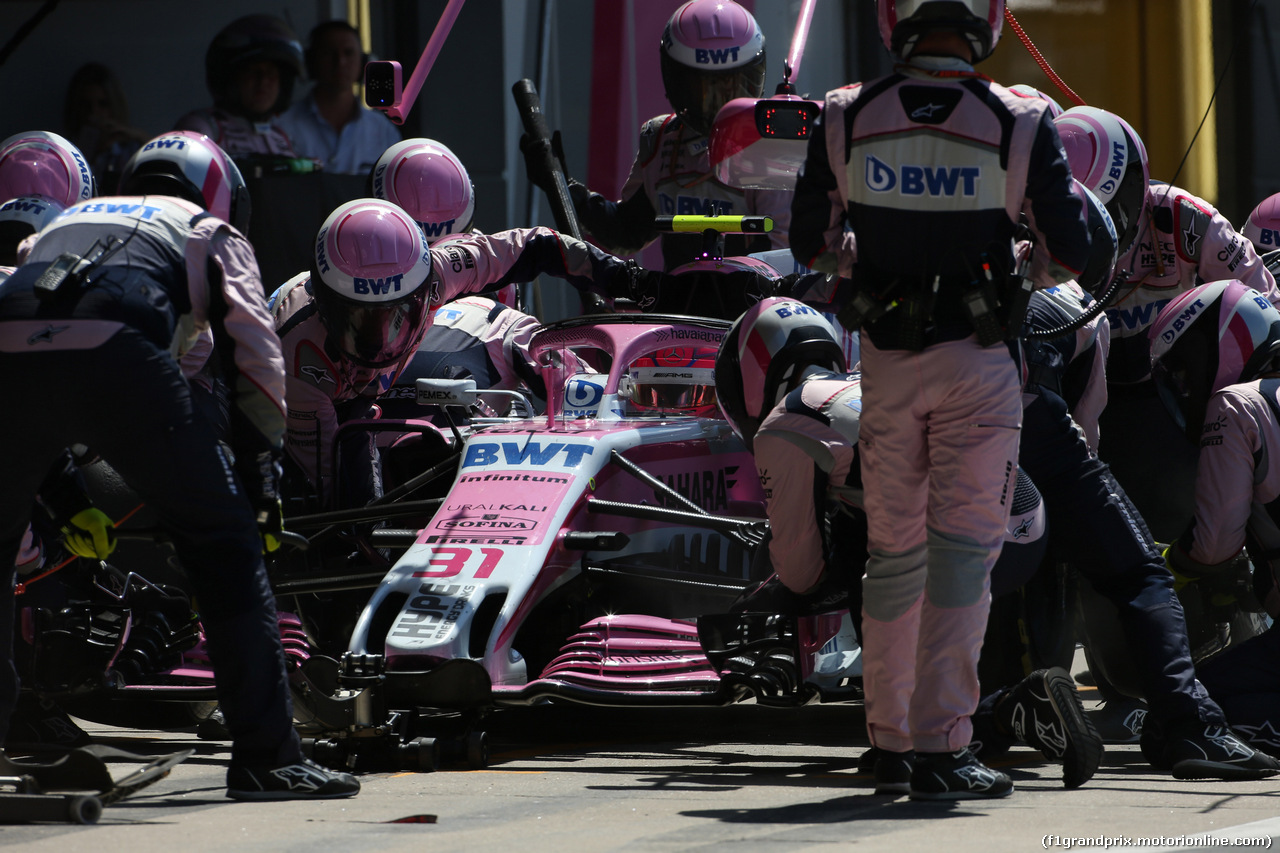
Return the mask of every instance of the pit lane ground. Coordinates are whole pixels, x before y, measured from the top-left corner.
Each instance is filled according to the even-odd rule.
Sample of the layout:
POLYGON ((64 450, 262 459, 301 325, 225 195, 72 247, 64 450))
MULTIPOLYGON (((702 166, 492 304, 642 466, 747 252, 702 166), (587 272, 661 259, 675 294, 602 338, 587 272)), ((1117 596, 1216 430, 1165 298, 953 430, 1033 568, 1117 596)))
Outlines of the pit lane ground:
MULTIPOLYGON (((849 849, 962 853, 1064 849, 1045 836, 1110 838, 1114 847, 1152 837, 1205 836, 1248 838, 1266 850, 1280 835, 1280 778, 1258 782, 1179 782, 1146 766, 1136 745, 1109 746, 1098 774, 1083 789, 1063 790, 1059 770, 1023 746, 994 763, 1015 778, 1016 793, 1002 801, 937 804, 874 796, 870 776, 856 772, 856 760, 866 746, 863 714, 859 707, 828 705, 786 711, 741 704, 725 709, 620 710, 557 706, 504 711, 490 717, 491 765, 487 770, 443 769, 434 773, 366 773, 359 797, 341 802, 235 803, 223 797, 227 753, 222 745, 199 741, 189 734, 145 732, 86 724, 96 740, 133 751, 158 753, 191 747, 198 751, 167 778, 132 798, 106 808, 98 825, 0 825, 0 847, 7 851, 113 851, 181 853, 200 851, 521 851, 807 851, 849 849), (434 822, 394 823, 415 815, 434 822)), ((1165 847, 1222 850, 1221 846, 1165 847)))

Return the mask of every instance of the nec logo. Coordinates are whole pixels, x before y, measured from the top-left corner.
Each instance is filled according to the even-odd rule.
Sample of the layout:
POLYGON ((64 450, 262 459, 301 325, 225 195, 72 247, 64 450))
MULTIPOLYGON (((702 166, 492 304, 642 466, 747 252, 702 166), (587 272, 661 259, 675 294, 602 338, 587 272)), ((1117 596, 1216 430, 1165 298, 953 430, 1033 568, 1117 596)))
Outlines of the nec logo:
POLYGON ((732 47, 723 49, 695 49, 695 63, 702 64, 720 65, 731 62, 737 63, 739 54, 739 47, 732 47))
POLYGON ((1173 322, 1170 328, 1165 331, 1162 335, 1162 340, 1166 343, 1172 342, 1177 336, 1195 316, 1199 311, 1205 307, 1201 299, 1197 299, 1183 310, 1173 322))
POLYGON ((357 294, 369 294, 380 295, 388 293, 393 290, 398 292, 401 288, 402 273, 385 278, 353 278, 353 291, 357 294))
POLYGON ((908 165, 901 166, 899 171, 870 154, 866 158, 865 183, 872 192, 883 193, 898 189, 899 194, 905 196, 944 196, 953 197, 959 194, 968 197, 976 196, 977 183, 981 176, 981 168, 976 166, 958 167, 939 167, 908 165))
POLYGON ((558 454, 563 453, 563 460, 558 463, 559 467, 576 468, 585 456, 591 455, 595 449, 592 445, 555 442, 545 443, 531 440, 522 446, 514 442, 492 443, 468 443, 462 468, 481 467, 503 462, 511 466, 528 464, 536 466, 550 465, 558 454))

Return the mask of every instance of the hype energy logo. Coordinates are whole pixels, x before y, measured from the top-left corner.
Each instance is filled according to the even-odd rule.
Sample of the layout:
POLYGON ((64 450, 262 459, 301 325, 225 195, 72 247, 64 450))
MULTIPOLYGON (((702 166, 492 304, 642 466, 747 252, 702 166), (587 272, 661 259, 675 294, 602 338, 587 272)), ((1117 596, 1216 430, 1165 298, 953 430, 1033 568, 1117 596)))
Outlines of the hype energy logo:
POLYGON ((897 168, 868 153, 865 157, 864 178, 867 188, 876 193, 888 193, 896 190, 901 196, 958 197, 976 197, 982 170, 977 166, 945 166, 903 165, 897 168))

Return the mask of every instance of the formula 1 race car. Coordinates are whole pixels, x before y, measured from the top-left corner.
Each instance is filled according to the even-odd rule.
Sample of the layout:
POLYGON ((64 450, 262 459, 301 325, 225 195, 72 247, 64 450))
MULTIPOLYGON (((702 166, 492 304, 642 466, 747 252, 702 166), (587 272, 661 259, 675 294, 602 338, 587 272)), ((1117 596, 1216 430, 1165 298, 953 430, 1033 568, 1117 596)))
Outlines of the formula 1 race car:
MULTIPOLYGON (((616 314, 571 319, 543 327, 531 343, 551 392, 545 417, 472 423, 457 461, 457 474, 439 509, 395 563, 364 607, 343 657, 312 656, 299 667, 294 701, 316 738, 311 744, 315 759, 341 766, 405 765, 406 749, 427 770, 451 750, 472 765, 484 764, 484 737, 475 726, 488 709, 552 701, 641 706, 720 705, 753 695, 751 679, 724 679, 699 640, 697 616, 724 613, 747 591, 764 581, 753 557, 767 530, 764 496, 750 454, 717 413, 712 362, 728 322, 680 316, 616 314), (609 366, 603 372, 578 372, 583 363, 609 366)), ((848 611, 797 620, 778 617, 736 620, 744 628, 728 638, 717 625, 715 645, 727 652, 762 644, 799 653, 784 690, 754 691, 783 705, 854 696, 861 665, 848 611)), ((418 380, 425 398, 475 393, 448 381, 418 380)))

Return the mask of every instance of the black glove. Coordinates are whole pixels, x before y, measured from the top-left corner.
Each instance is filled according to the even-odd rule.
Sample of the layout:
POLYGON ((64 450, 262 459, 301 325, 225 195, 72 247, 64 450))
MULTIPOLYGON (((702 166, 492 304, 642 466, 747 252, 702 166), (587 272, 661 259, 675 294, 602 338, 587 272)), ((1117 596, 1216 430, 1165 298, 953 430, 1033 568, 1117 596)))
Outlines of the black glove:
POLYGON ((279 486, 282 470, 279 451, 273 448, 258 451, 246 464, 239 467, 254 508, 256 522, 263 541, 263 553, 271 553, 279 549, 284 538, 282 507, 279 491, 279 486))
POLYGON ((629 298, 643 311, 652 311, 661 296, 662 285, 668 275, 660 271, 646 269, 640 266, 634 261, 628 261, 622 289, 615 289, 612 295, 616 298, 621 297, 629 298))
POLYGON ((802 273, 791 273, 775 280, 772 284, 772 292, 768 295, 787 298, 792 298, 796 283, 801 277, 802 273))
MULTIPOLYGON (((544 140, 536 140, 526 133, 521 136, 519 143, 525 162, 526 169, 530 182, 552 196, 557 191, 546 153, 548 143, 544 140)), ((562 145, 560 131, 555 131, 549 143, 552 155, 559 164, 560 170, 565 176, 566 181, 569 181, 562 145)))

